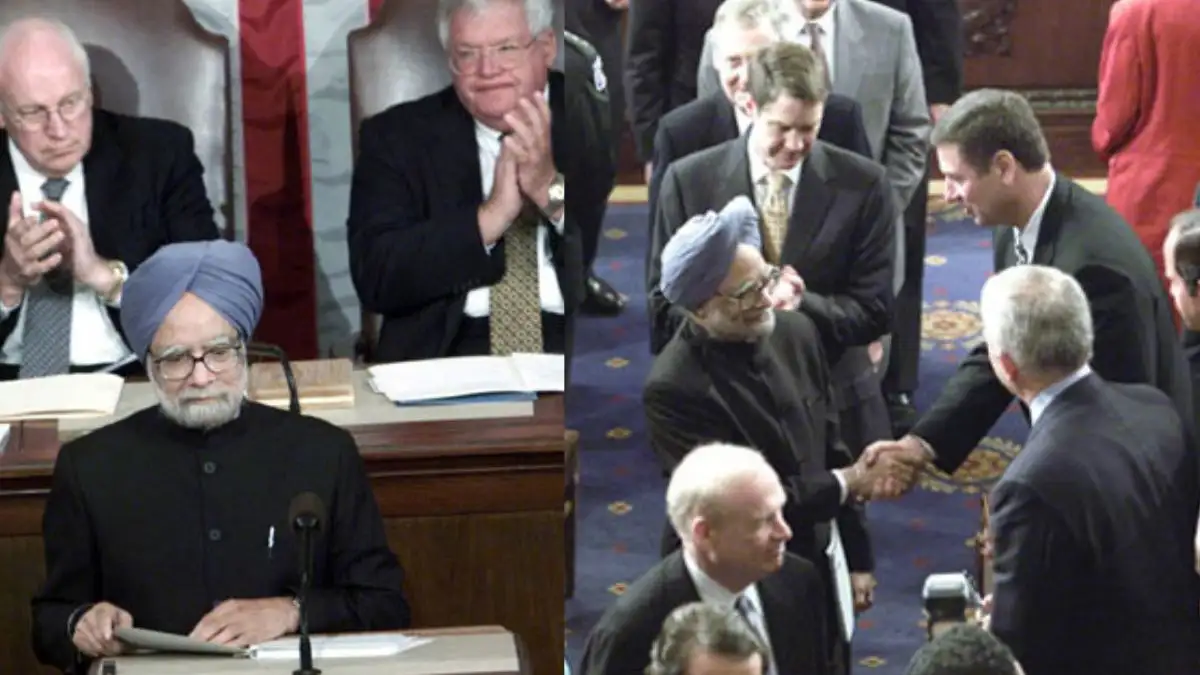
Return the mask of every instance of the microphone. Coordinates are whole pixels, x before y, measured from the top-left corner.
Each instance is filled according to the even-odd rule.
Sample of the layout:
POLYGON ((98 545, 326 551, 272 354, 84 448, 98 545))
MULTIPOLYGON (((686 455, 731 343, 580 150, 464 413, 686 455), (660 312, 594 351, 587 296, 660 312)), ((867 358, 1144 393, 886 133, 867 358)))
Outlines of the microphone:
POLYGON ((303 492, 293 498, 289 507, 288 520, 294 532, 298 535, 300 542, 300 573, 301 585, 298 600, 300 617, 299 624, 299 651, 300 667, 293 671, 293 675, 320 675, 321 671, 313 667, 311 643, 308 627, 307 606, 307 597, 312 581, 315 536, 323 527, 326 516, 325 507, 319 496, 312 492, 303 492))

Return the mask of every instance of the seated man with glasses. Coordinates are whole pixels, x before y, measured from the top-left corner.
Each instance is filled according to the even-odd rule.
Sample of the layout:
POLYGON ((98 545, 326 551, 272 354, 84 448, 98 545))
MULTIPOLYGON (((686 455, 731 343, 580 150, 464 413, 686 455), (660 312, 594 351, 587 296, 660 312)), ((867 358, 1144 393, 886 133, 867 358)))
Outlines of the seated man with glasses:
MULTIPOLYGON (((675 233, 662 251, 661 293, 682 315, 685 321, 654 362, 642 394, 650 443, 669 474, 695 446, 713 441, 757 448, 782 478, 789 496, 783 517, 794 533, 787 549, 817 565, 829 593, 829 657, 840 673, 848 663, 849 632, 837 618, 866 610, 873 603, 873 557, 860 501, 873 497, 873 476, 909 475, 903 463, 866 465, 854 463, 840 437, 837 407, 831 395, 832 380, 822 340, 813 319, 803 312, 773 309, 775 305, 788 305, 793 280, 764 262, 757 214, 748 197, 737 197, 720 211, 694 216, 675 233)), ((675 530, 667 528, 663 540, 664 556, 679 546, 675 530)))
POLYGON ((259 266, 246 246, 220 240, 167 245, 132 273, 124 289, 121 322, 134 352, 143 359, 160 403, 63 445, 59 453, 44 518, 46 581, 32 601, 34 649, 40 661, 68 672, 85 673, 89 660, 122 652, 113 630, 131 625, 220 644, 246 646, 298 631, 298 541, 287 518, 294 496, 310 491, 320 498, 329 516, 317 536, 308 613, 309 629, 317 634, 406 628, 411 614, 402 591, 403 573, 385 538, 382 520, 355 442, 347 432, 320 420, 246 401, 248 375, 245 348, 262 313, 263 293, 259 266))
POLYGON ((452 86, 424 98, 395 106, 362 122, 347 232, 353 281, 363 306, 384 316, 375 359, 386 362, 452 356, 524 352, 568 354, 571 318, 585 294, 581 233, 598 229, 611 188, 614 160, 606 138, 607 98, 592 72, 551 73, 557 52, 552 0, 440 0, 437 27, 453 79, 452 86), (567 182, 572 188, 571 209, 564 208, 567 182))
POLYGON ((115 114, 94 107, 89 58, 71 29, 56 21, 25 18, 4 28, 0 36, 0 162, 0 197, 6 204, 6 232, 0 244, 0 380, 106 369, 125 375, 140 373, 141 366, 117 323, 122 285, 128 274, 159 247, 170 242, 213 239, 219 236, 190 131, 174 123, 115 114))

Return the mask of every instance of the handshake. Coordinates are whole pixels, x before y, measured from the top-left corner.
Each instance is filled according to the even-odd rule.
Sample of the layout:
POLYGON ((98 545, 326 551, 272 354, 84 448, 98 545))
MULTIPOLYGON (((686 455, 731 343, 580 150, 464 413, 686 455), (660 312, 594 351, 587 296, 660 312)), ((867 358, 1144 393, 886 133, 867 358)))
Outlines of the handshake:
POLYGON ((856 463, 841 470, 849 494, 860 501, 897 498, 911 490, 930 457, 920 441, 910 435, 895 441, 878 441, 868 446, 856 463))

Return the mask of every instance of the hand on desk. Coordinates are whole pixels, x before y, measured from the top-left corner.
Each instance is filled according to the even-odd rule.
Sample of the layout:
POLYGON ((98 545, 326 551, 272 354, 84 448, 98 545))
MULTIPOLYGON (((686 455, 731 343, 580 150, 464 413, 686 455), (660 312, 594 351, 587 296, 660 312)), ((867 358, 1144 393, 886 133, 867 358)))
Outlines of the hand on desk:
POLYGON ((929 457, 919 441, 914 436, 907 436, 895 441, 877 441, 869 445, 864 451, 860 461, 870 468, 882 462, 907 467, 908 472, 894 471, 884 476, 874 484, 872 491, 874 499, 891 499, 898 498, 912 489, 920 475, 920 470, 929 462, 929 457))
POLYGON ((299 614, 289 597, 246 600, 227 600, 221 603, 204 617, 193 630, 189 638, 216 644, 243 647, 275 639, 298 630, 299 614))
POLYGON ((73 645, 82 653, 90 657, 118 656, 123 650, 123 645, 115 638, 115 629, 119 627, 129 628, 133 626, 132 616, 126 611, 109 603, 101 602, 93 606, 79 619, 72 636, 73 645))

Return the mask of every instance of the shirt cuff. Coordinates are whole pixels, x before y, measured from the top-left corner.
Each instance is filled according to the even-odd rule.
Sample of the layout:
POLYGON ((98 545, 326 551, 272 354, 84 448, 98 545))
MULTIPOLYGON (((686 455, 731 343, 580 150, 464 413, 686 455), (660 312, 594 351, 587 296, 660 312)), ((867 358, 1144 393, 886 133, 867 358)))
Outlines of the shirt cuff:
POLYGON ((909 434, 908 437, 918 442, 922 449, 925 453, 930 462, 938 460, 938 455, 930 444, 924 439, 916 435, 909 434))
POLYGON ((17 310, 21 307, 22 302, 19 302, 12 307, 7 307, 2 303, 0 303, 0 321, 6 320, 17 310))
POLYGON ((547 219, 554 228, 558 235, 563 235, 565 228, 566 213, 565 206, 561 217, 557 219, 547 219))
POLYGON ((67 634, 68 640, 73 640, 73 636, 77 625, 87 611, 94 607, 96 603, 88 603, 77 608, 69 615, 67 623, 67 634))
POLYGON ((847 483, 842 470, 835 469, 832 472, 839 485, 840 491, 840 497, 839 504, 844 505, 849 497, 847 483))

